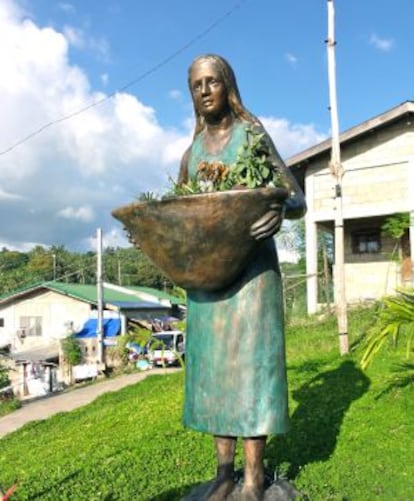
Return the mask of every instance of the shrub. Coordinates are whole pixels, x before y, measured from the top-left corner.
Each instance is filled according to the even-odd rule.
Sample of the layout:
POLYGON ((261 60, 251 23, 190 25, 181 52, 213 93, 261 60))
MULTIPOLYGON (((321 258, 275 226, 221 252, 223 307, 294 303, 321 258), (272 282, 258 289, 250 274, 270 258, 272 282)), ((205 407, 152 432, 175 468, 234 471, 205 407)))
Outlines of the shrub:
POLYGON ((61 345, 64 356, 67 363, 73 366, 79 364, 82 360, 83 357, 82 352, 80 345, 76 339, 73 335, 70 335, 61 341, 61 345))

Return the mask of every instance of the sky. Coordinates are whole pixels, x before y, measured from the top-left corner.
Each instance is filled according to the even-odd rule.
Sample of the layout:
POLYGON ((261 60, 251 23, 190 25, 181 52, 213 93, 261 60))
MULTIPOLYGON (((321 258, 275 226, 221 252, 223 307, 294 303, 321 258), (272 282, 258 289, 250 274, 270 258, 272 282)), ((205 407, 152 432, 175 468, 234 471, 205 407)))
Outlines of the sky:
MULTIPOLYGON (((183 0, 0 0, 0 246, 25 252, 36 245, 63 246, 72 251, 95 250, 97 229, 101 227, 105 246, 128 246, 123 227, 111 215, 111 209, 130 203, 144 191, 165 192, 177 174, 181 156, 190 143, 194 124, 192 106, 187 84, 188 67, 196 56, 207 52, 223 55, 234 68, 243 101, 247 108, 260 118, 285 159, 329 137, 330 125, 326 43, 328 25, 326 0, 213 0, 206 2, 183 0)), ((336 73, 340 131, 346 130, 413 98, 414 1, 409 0, 335 0, 336 73)))

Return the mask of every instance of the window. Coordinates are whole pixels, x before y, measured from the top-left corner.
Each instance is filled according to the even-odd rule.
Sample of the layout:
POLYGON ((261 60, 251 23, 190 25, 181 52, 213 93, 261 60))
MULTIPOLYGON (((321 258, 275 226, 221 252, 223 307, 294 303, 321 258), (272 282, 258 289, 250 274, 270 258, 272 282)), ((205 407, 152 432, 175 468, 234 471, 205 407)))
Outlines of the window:
POLYGON ((20 329, 21 333, 25 336, 42 336, 42 316, 21 316, 20 319, 20 329))
POLYGON ((379 253, 381 249, 381 245, 380 230, 372 229, 374 230, 369 230, 359 231, 352 234, 352 252, 355 254, 379 253))

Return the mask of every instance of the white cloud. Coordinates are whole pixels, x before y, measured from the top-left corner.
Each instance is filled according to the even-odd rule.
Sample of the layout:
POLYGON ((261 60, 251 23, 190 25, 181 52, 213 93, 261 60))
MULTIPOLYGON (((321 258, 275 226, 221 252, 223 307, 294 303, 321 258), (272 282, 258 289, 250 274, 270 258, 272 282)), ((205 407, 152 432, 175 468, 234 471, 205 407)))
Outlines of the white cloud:
MULTIPOLYGON (((132 95, 120 92, 114 98, 79 115, 47 128, 19 146, 0 156, 0 178, 2 211, 0 211, 0 240, 22 248, 26 242, 41 242, 45 245, 62 244, 69 246, 80 246, 95 230, 96 226, 116 227, 117 223, 111 216, 111 209, 131 200, 142 191, 153 190, 165 184, 169 174, 175 176, 178 170, 179 158, 178 146, 184 133, 163 129, 158 123, 155 110, 145 105, 132 95)), ((63 34, 49 27, 41 28, 19 11, 12 2, 0 2, 0 64, 2 68, 0 83, 0 152, 5 150, 47 124, 76 111, 95 101, 106 98, 105 94, 94 92, 84 71, 69 62, 69 49, 68 30, 63 34)), ((81 33, 74 30, 70 32, 71 43, 81 41, 81 33)))
POLYGON ((171 99, 179 101, 183 99, 183 96, 181 91, 177 89, 171 89, 168 94, 171 99))
POLYGON ((77 220, 83 222, 92 222, 95 218, 93 210, 90 206, 84 206, 76 208, 72 207, 66 207, 60 210, 57 215, 60 217, 67 219, 72 219, 77 220))
POLYGON ((91 37, 87 39, 87 46, 98 55, 98 58, 103 61, 106 62, 110 61, 110 46, 108 41, 104 37, 97 39, 91 37))
MULTIPOLYGON (((112 229, 102 233, 102 241, 103 247, 111 247, 115 248, 119 247, 123 247, 131 245, 128 241, 125 231, 118 227, 112 229)), ((95 234, 84 241, 84 247, 92 249, 97 249, 97 235, 95 231, 95 234)))
POLYGON ((298 62, 298 57, 293 54, 289 52, 287 53, 285 53, 285 58, 286 60, 290 65, 295 66, 298 62))
POLYGON ((272 138, 277 149, 282 157, 286 158, 326 139, 327 135, 317 131, 313 124, 293 124, 283 118, 265 117, 259 117, 262 123, 272 138))
POLYGON ((110 60, 110 49, 108 41, 104 38, 97 39, 88 35, 85 31, 79 28, 68 25, 64 26, 62 31, 68 43, 75 48, 79 50, 88 50, 95 54, 98 59, 106 62, 110 60))
POLYGON ((67 2, 58 2, 58 7, 63 11, 67 13, 73 13, 76 11, 75 7, 71 4, 67 2))
POLYGON ((22 196, 18 194, 12 193, 7 192, 0 188, 0 201, 5 200, 19 200, 23 198, 22 196))
MULTIPOLYGON (((79 47, 85 38, 81 31, 67 29, 62 33, 50 27, 42 27, 36 24, 10 0, 0 1, 0 65, 2 72, 0 83, 0 154, 31 134, 30 139, 0 156, 0 242, 13 248, 24 249, 33 244, 50 245, 64 245, 70 248, 85 249, 90 245, 97 227, 101 227, 109 242, 127 243, 122 227, 111 215, 111 210, 131 201, 144 191, 164 192, 169 183, 168 177, 176 177, 181 156, 191 141, 194 119, 189 118, 175 129, 167 129, 158 122, 156 110, 128 93, 118 93, 111 99, 93 89, 85 71, 70 62, 70 44, 77 43, 79 47), (105 100, 102 104, 79 114, 73 113, 98 100, 105 100), (73 118, 63 121, 59 119, 71 114, 73 118), (43 127, 54 122, 51 127, 43 127)), ((287 155, 318 142, 322 137, 312 125, 295 125, 281 119, 267 117, 263 120, 281 153, 287 155)))
POLYGON ((86 43, 84 33, 81 29, 76 28, 72 26, 65 26, 63 29, 63 33, 70 44, 77 48, 82 49, 85 47, 86 43))
POLYGON ((369 40, 370 44, 380 51, 387 52, 391 51, 394 48, 395 42, 393 39, 389 38, 382 38, 376 35, 377 34, 372 34, 369 40))

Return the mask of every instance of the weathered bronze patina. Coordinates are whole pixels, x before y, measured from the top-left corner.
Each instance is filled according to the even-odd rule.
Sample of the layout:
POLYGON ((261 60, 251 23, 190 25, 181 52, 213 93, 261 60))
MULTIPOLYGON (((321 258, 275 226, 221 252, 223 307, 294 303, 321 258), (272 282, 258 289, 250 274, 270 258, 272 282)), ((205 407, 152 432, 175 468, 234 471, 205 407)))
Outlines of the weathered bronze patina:
POLYGON ((205 166, 223 166, 222 171, 236 177, 242 172, 235 185, 249 186, 250 190, 219 192, 156 202, 138 203, 114 211, 113 215, 124 223, 131 237, 173 281, 187 289, 186 368, 185 377, 184 426, 214 436, 217 461, 217 477, 195 498, 211 501, 262 501, 267 498, 264 465, 264 454, 267 436, 286 433, 289 427, 287 382, 285 357, 282 283, 275 242, 271 237, 279 231, 284 217, 301 218, 306 209, 303 194, 260 121, 242 103, 233 70, 226 60, 216 55, 204 55, 195 59, 190 67, 188 81, 195 112, 195 128, 192 142, 182 158, 177 185, 197 182, 205 166), (243 441, 244 463, 242 487, 238 490, 235 463, 236 442, 239 438, 243 441), (273 186, 284 186, 281 191, 273 186))
POLYGON ((133 242, 176 284, 186 289, 217 290, 230 285, 242 272, 253 255, 258 245, 258 241, 250 235, 250 226, 267 212, 270 204, 282 208, 283 202, 288 196, 287 190, 282 188, 259 188, 261 189, 217 192, 186 196, 156 201, 137 202, 114 210, 111 214, 123 223, 133 242))

